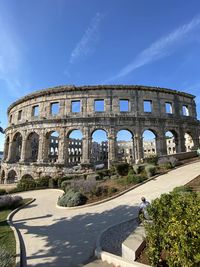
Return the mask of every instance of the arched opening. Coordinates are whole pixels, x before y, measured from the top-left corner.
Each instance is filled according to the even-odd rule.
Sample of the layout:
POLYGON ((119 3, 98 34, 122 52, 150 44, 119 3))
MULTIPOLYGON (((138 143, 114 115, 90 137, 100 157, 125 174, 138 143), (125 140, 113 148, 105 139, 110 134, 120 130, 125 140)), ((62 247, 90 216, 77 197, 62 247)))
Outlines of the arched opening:
POLYGON ((66 143, 67 141, 67 148, 68 158, 67 156, 68 164, 74 166, 75 166, 81 163, 82 155, 82 140, 83 136, 81 131, 79 130, 73 130, 69 133, 66 143))
POLYGON ((133 135, 130 131, 126 130, 120 130, 117 134, 117 160, 122 162, 133 163, 134 159, 134 142, 133 135))
POLYGON ((26 174, 22 176, 21 180, 35 180, 33 178, 30 174, 26 174))
POLYGON ((5 171, 3 170, 2 169, 0 182, 2 184, 4 184, 5 180, 5 171))
POLYGON ((39 140, 39 135, 37 133, 33 132, 31 133, 30 133, 26 141, 25 157, 25 161, 32 162, 36 162, 38 157, 39 140))
POLYGON ((17 182, 18 178, 16 172, 14 170, 10 170, 12 171, 9 171, 7 178, 7 183, 9 184, 17 182))
POLYGON ((155 133, 151 130, 145 130, 143 133, 142 138, 143 136, 143 148, 144 158, 156 155, 157 154, 156 145, 156 137, 155 133))
POLYGON ((192 151, 194 146, 193 138, 192 137, 190 133, 185 133, 184 136, 185 140, 185 144, 186 152, 192 151))
POLYGON ((5 143, 4 156, 4 160, 6 160, 8 156, 8 153, 10 140, 9 135, 6 139, 5 143))
POLYGON ((12 163, 19 162, 20 158, 21 160, 21 155, 22 141, 22 137, 21 133, 17 132, 19 133, 16 133, 13 139, 12 144, 11 151, 12 149, 11 157, 11 161, 12 163))
POLYGON ((104 164, 105 167, 109 166, 108 165, 108 142, 107 133, 106 131, 101 129, 97 129, 92 133, 92 137, 91 156, 91 162, 95 165, 100 164, 104 164))
POLYGON ((54 131, 47 133, 46 138, 46 148, 48 149, 47 158, 45 156, 46 161, 49 162, 53 163, 57 162, 58 158, 59 139, 59 135, 58 132, 54 131))
POLYGON ((167 131, 165 134, 166 144, 167 150, 167 154, 169 155, 177 153, 178 149, 178 141, 177 134, 173 131, 167 131))

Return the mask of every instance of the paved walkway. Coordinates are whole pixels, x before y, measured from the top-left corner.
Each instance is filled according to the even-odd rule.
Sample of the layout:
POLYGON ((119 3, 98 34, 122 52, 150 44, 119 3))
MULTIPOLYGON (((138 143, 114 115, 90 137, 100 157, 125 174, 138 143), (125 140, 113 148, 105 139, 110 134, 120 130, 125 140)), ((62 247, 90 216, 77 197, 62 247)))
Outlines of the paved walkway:
POLYGON ((61 192, 51 189, 27 192, 19 194, 25 198, 30 196, 37 199, 29 206, 21 210, 14 216, 13 220, 16 227, 20 230, 25 244, 27 260, 27 266, 48 267, 69 267, 82 266, 81 264, 87 261, 93 254, 97 237, 102 230, 111 225, 134 217, 137 213, 137 209, 141 196, 145 195, 148 200, 156 198, 162 193, 171 191, 174 187, 185 184, 200 174, 200 161, 171 171, 167 174, 160 176, 149 182, 117 198, 99 205, 73 210, 60 209, 56 208, 56 203, 61 192))

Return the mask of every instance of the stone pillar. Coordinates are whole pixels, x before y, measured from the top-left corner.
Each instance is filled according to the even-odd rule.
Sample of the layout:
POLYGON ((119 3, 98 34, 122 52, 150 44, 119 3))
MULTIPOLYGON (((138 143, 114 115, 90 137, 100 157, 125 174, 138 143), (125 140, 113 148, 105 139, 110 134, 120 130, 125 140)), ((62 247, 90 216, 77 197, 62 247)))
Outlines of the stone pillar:
POLYGON ((132 138, 132 163, 136 162, 135 161, 135 148, 136 150, 135 145, 135 139, 133 135, 132 138))
POLYGON ((65 164, 66 149, 65 134, 66 132, 64 128, 62 129, 60 129, 59 136, 58 151, 58 159, 57 163, 61 164, 65 164))
POLYGON ((141 162, 144 156, 143 149, 143 136, 142 138, 141 134, 137 133, 134 137, 135 151, 135 162, 137 163, 141 162))
POLYGON ((88 164, 91 162, 91 157, 90 159, 91 154, 92 138, 90 135, 89 130, 88 126, 87 128, 86 126, 83 131, 82 148, 82 159, 81 163, 88 164))
POLYGON ((45 152, 45 148, 47 141, 46 143, 46 138, 45 133, 41 132, 39 136, 39 142, 38 153, 38 157, 37 161, 38 163, 42 163, 45 162, 46 157, 44 153, 45 152))
POLYGON ((22 143, 20 157, 20 162, 24 162, 25 161, 26 151, 26 142, 27 138, 26 137, 22 137, 22 143))
POLYGON ((108 168, 110 168, 115 161, 116 163, 117 157, 116 159, 117 147, 116 136, 113 134, 111 134, 108 138, 108 168))
POLYGON ((161 133, 161 135, 157 136, 156 139, 156 152, 157 156, 167 155, 167 151, 166 138, 164 134, 165 133, 161 133))
POLYGON ((185 142, 184 131, 182 128, 179 132, 178 147, 178 149, 177 153, 184 152, 186 151, 185 142))

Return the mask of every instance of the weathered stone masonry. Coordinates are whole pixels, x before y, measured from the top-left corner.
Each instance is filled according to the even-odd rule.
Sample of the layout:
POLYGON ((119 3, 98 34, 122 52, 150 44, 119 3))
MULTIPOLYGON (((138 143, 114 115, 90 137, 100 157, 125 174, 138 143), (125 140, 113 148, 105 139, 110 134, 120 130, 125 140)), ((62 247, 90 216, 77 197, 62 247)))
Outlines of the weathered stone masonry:
POLYGON ((67 172, 68 166, 68 139, 71 132, 76 129, 80 130, 83 134, 82 145, 83 143, 81 163, 91 163, 91 149, 92 133, 97 129, 102 129, 106 131, 108 139, 108 150, 109 166, 117 160, 116 155, 116 137, 119 130, 128 130, 133 135, 133 160, 140 161, 143 157, 143 140, 142 135, 145 130, 150 130, 156 135, 156 148, 158 156, 166 154, 166 147, 165 132, 170 131, 175 135, 176 152, 185 152, 185 146, 184 134, 187 133, 192 137, 195 149, 199 146, 199 124, 196 114, 196 107, 193 95, 173 90, 162 88, 142 86, 116 86, 62 86, 39 91, 24 97, 15 102, 8 108, 9 124, 6 130, 6 134, 4 154, 4 160, 2 164, 1 175, 2 180, 9 180, 15 174, 19 179, 28 174, 35 178, 47 175, 54 176, 63 175, 67 172), (51 133, 56 131, 59 135, 58 156, 56 162, 52 162, 49 157, 49 140, 51 133), (103 100, 104 106, 104 111, 95 111, 95 100, 103 100), (128 110, 125 112, 120 111, 120 100, 128 100, 128 110), (150 111, 144 111, 144 101, 148 103, 151 107, 150 111), (72 103, 77 103, 80 109, 78 112, 73 110, 72 103), (58 106, 59 111, 54 114, 53 106, 58 106), (166 111, 166 105, 170 106, 170 111, 166 111))

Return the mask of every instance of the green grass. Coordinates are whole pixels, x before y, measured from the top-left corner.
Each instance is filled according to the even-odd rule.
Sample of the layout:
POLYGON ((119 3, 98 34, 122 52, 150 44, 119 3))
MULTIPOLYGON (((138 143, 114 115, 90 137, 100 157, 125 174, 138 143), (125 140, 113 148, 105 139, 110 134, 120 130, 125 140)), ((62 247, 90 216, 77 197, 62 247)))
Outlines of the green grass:
MULTIPOLYGON (((9 253, 9 254, 14 255, 16 254, 16 243, 14 235, 14 233, 8 224, 6 220, 8 215, 14 208, 12 209, 5 209, 0 211, 0 247, 4 247, 9 253)), ((22 205, 26 203, 32 199, 24 199, 22 203, 22 205)))

